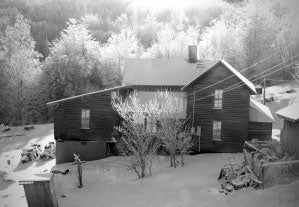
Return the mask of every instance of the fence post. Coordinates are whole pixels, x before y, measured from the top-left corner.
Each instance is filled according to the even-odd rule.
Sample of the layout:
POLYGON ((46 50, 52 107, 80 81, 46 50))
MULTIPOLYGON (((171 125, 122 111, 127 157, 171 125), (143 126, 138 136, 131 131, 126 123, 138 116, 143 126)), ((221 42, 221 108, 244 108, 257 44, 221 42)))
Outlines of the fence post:
POLYGON ((263 177, 264 171, 263 166, 264 168, 263 164, 264 162, 265 161, 261 160, 260 165, 260 181, 263 183, 261 185, 263 186, 261 186, 263 190, 264 188, 264 181, 263 177))

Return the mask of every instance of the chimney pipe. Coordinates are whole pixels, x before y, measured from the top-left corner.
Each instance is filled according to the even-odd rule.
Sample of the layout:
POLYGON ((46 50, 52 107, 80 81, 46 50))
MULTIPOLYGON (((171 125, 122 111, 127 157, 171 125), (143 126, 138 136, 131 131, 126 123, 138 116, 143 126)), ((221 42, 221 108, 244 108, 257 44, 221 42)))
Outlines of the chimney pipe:
POLYGON ((191 63, 196 63, 197 61, 197 45, 189 45, 188 48, 188 61, 191 63))

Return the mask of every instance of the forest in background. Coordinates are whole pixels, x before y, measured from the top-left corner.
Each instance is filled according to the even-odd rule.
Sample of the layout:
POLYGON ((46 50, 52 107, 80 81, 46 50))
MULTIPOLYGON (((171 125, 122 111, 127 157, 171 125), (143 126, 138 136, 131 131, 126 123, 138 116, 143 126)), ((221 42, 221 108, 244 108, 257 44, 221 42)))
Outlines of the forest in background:
MULTIPOLYGON (((198 58, 205 59, 224 59, 240 71, 270 56, 271 57, 247 71, 244 75, 248 77, 258 74, 284 61, 285 69, 273 74, 270 78, 288 79, 298 78, 298 71, 295 64, 288 64, 298 59, 299 49, 298 40, 299 36, 298 15, 299 9, 297 0, 282 1, 276 0, 207 0, 203 1, 183 0, 148 1, 144 0, 0 0, 0 123, 16 125, 51 122, 54 109, 45 107, 47 102, 88 92, 103 89, 121 84, 121 79, 124 66, 128 58, 187 58, 187 47, 191 44, 198 44, 198 58)), ((263 79, 253 82, 257 85, 263 79)))

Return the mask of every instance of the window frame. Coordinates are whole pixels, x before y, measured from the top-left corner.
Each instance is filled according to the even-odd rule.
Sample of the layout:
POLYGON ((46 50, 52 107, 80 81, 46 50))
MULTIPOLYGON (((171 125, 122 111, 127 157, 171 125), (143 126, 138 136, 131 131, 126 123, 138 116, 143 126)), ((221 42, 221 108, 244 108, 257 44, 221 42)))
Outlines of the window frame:
POLYGON ((217 109, 223 109, 223 90, 221 89, 216 89, 214 93, 214 107, 212 108, 217 109))
POLYGON ((213 121, 212 130, 212 140, 215 141, 222 141, 222 122, 220 121, 215 120, 213 121))
POLYGON ((81 111, 81 129, 90 129, 90 122, 91 110, 88 108, 82 108, 81 111), (84 113, 84 118, 83 116, 84 113), (87 115, 87 114, 88 114, 88 118, 87 115), (87 112, 89 113, 85 113, 87 112))

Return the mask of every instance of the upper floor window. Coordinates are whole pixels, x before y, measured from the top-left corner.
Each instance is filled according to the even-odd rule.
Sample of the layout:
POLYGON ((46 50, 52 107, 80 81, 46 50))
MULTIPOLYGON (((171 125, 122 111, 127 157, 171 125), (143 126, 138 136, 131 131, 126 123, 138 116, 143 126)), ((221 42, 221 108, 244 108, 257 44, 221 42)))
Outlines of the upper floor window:
POLYGON ((215 90, 214 97, 214 108, 218 109, 222 109, 223 95, 223 90, 215 90))
POLYGON ((84 129, 89 129, 90 119, 90 109, 82 109, 81 116, 81 128, 84 129))
POLYGON ((212 139, 217 141, 221 141, 221 128, 222 124, 221 121, 213 121, 213 137, 212 139))

